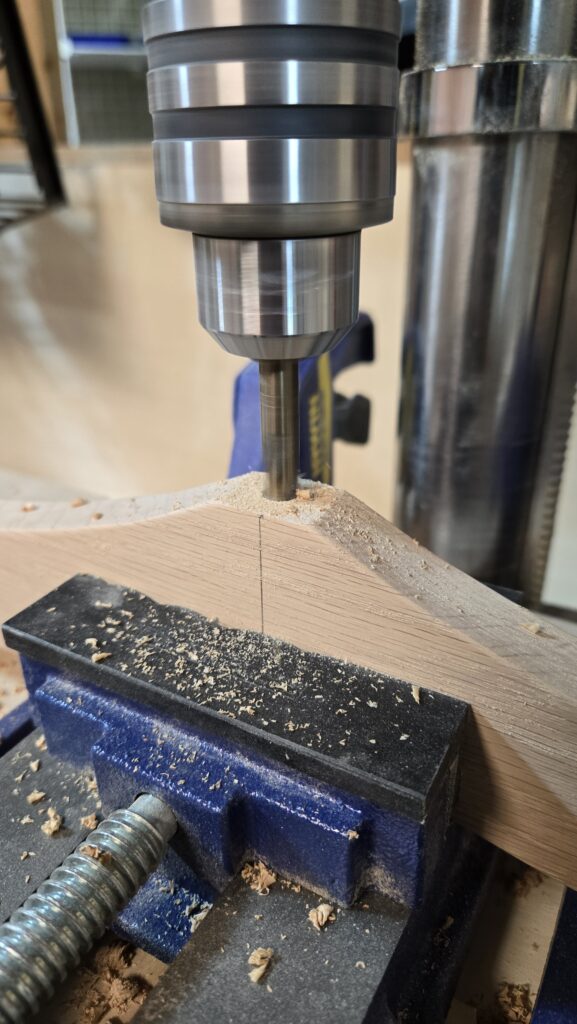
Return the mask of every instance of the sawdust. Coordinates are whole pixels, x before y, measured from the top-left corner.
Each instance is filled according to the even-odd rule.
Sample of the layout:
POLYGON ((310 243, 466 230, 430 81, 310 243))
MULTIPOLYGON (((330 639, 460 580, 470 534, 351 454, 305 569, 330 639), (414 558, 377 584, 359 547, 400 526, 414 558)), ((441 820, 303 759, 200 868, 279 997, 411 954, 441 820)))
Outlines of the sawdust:
POLYGON ((103 661, 111 657, 111 653, 103 651, 95 651, 91 656, 91 661, 94 663, 98 663, 103 661))
POLYGON ((334 908, 329 903, 321 903, 320 905, 310 910, 308 914, 308 919, 316 930, 321 931, 329 922, 334 922, 335 918, 334 908))
POLYGON ((540 635, 543 633, 543 629, 542 625, 538 622, 534 621, 534 622, 522 624, 522 628, 528 632, 534 635, 540 635))
POLYGON ((111 936, 107 936, 75 974, 59 990, 55 999, 43 1013, 43 1024, 126 1024, 135 1017, 155 982, 166 968, 153 959, 111 936), (146 972, 146 977, 142 974, 143 968, 146 972))
POLYGON ((499 987, 496 995, 494 1024, 529 1024, 531 1018, 533 1005, 528 984, 516 985, 518 984, 504 982, 499 987))
POLYGON ((47 812, 47 820, 42 824, 41 829, 43 833, 49 836, 56 835, 60 830, 63 824, 63 816, 57 812, 55 808, 49 805, 47 812))
POLYGON ((33 790, 26 798, 27 803, 33 805, 41 801, 46 798, 46 793, 42 791, 37 790, 33 790))
POLYGON ((39 760, 34 760, 36 761, 31 761, 29 767, 31 772, 36 773, 40 770, 41 766, 41 761, 39 760))
POLYGON ((301 480, 295 499, 285 502, 277 502, 265 498, 262 492, 265 474, 251 473, 220 485, 212 492, 211 499, 221 500, 239 511, 260 515, 268 519, 291 521, 295 520, 308 525, 316 523, 333 503, 335 496, 334 488, 324 485, 301 480))
POLYGON ((42 751, 47 751, 47 742, 43 733, 35 742, 35 747, 42 751))
POLYGON ((91 831, 93 831, 97 828, 98 820, 96 815, 97 814, 93 813, 91 814, 80 818, 81 825, 87 828, 91 831))
POLYGON ((358 831, 353 829, 349 829, 346 833, 347 839, 350 841, 354 841, 359 839, 359 833, 358 831))
POLYGON ((270 888, 277 880, 277 875, 268 868, 264 863, 259 861, 259 862, 245 864, 240 875, 246 883, 255 891, 261 895, 268 895, 270 888))
POLYGON ((272 948, 257 947, 250 955, 248 959, 248 964, 254 968, 249 973, 249 978, 252 983, 258 983, 262 980, 269 969, 273 960, 274 952, 272 948))
POLYGON ((89 844, 85 844, 79 848, 78 853, 82 854, 95 860, 101 863, 105 866, 111 865, 113 861, 112 855, 107 851, 102 850, 98 847, 89 844))
POLYGON ((512 888, 514 893, 519 897, 526 898, 532 890, 541 886, 544 880, 544 876, 538 871, 529 867, 524 867, 522 873, 513 878, 512 888))

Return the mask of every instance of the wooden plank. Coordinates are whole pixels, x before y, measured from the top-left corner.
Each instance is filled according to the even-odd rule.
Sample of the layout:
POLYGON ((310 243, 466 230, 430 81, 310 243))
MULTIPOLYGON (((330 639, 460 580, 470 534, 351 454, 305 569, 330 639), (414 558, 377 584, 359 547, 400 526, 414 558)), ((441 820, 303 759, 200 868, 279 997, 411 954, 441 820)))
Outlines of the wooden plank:
POLYGON ((2 620, 77 572, 88 572, 145 591, 156 600, 180 604, 245 628, 262 629, 258 518, 233 508, 224 508, 215 499, 221 489, 208 487, 182 494, 131 500, 98 500, 76 507, 74 502, 0 502, 0 616, 2 620))
POLYGON ((307 648, 354 661, 467 700, 474 710, 465 748, 458 819, 513 855, 577 888, 577 641, 488 590, 423 549, 355 499, 333 488, 316 488, 298 501, 279 506, 261 498, 259 477, 253 476, 176 495, 125 501, 95 501, 79 508, 48 502, 26 513, 17 502, 0 503, 0 617, 4 619, 76 571, 88 571, 143 590, 156 599, 187 605, 226 624, 261 629, 307 648))

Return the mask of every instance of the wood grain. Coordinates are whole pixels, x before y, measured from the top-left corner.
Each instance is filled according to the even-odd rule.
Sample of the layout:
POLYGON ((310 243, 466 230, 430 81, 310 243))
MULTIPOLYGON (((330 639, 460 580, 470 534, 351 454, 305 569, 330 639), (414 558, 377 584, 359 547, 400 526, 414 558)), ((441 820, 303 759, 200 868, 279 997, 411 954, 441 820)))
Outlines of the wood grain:
POLYGON ((143 590, 156 599, 185 605, 230 625, 260 629, 309 649, 344 658, 469 701, 474 712, 466 741, 458 819, 515 856, 571 886, 577 888, 577 642, 445 564, 352 497, 333 488, 316 488, 300 500, 280 506, 262 499, 257 475, 174 495, 128 501, 94 501, 80 507, 50 501, 26 512, 20 502, 0 502, 0 616, 3 620, 74 573, 85 571, 143 590))

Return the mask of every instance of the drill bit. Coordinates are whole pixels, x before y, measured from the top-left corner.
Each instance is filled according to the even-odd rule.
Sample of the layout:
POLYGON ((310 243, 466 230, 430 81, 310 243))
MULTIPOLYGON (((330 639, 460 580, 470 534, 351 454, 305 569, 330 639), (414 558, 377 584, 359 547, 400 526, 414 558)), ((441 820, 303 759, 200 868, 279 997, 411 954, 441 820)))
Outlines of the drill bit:
POLYGON ((267 478, 264 491, 265 497, 278 501, 287 501, 295 497, 299 467, 299 416, 298 393, 298 360, 262 360, 260 365, 261 432, 264 461, 267 478))

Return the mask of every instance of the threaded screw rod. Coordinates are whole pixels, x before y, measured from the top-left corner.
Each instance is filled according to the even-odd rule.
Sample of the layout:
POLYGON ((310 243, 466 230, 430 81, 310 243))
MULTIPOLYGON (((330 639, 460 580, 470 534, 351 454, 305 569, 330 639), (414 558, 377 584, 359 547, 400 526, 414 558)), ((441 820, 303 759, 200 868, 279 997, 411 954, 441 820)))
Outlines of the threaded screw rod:
POLYGON ((0 929, 0 1024, 14 1024, 27 1020, 54 992, 56 987, 79 962, 161 861, 168 842, 176 830, 176 820, 170 810, 160 799, 144 794, 127 809, 116 811, 103 821, 24 903, 0 929))

